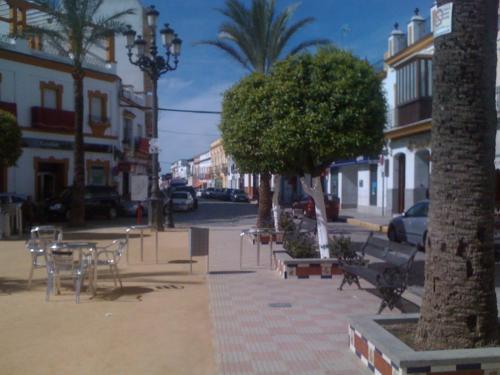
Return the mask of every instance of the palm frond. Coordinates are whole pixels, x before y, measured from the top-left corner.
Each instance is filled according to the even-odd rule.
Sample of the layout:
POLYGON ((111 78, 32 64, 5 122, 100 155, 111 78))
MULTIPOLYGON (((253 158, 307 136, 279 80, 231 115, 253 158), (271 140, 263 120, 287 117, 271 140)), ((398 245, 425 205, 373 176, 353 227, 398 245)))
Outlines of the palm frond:
POLYGON ((211 45, 216 47, 224 51, 237 61, 246 69, 252 72, 252 67, 247 60, 239 51, 229 44, 222 41, 216 40, 207 40, 203 41, 199 41, 195 43, 198 45, 211 45))

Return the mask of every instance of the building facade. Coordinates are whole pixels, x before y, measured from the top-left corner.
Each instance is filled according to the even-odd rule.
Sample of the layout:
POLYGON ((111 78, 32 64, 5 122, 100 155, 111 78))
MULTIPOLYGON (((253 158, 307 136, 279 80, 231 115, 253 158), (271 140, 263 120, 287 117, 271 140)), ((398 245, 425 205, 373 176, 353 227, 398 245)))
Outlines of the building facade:
MULTIPOLYGON (((24 32, 28 26, 46 25, 53 21, 39 8, 31 2, 19 0, 0 1, 0 108, 14 114, 22 131, 23 152, 15 167, 7 168, 0 166, 0 191, 13 191, 32 196, 35 201, 41 201, 59 193, 73 182, 74 158, 74 98, 71 58, 61 54, 58 48, 40 36, 25 37, 24 32)), ((127 63, 125 49, 117 50, 116 46, 124 43, 122 36, 111 36, 91 49, 85 59, 84 103, 85 183, 89 185, 113 185, 125 196, 129 193, 128 174, 133 173, 147 173, 149 153, 147 141, 145 143, 147 116, 142 108, 146 105, 144 93, 138 95, 135 87, 126 84, 128 79, 133 80, 134 75, 131 71, 124 82, 120 77, 120 71, 124 71, 127 63)), ((142 20, 142 7, 138 1, 133 1, 139 12, 133 18, 142 20)), ((107 1, 114 4, 111 8, 121 7, 117 2, 107 1)), ((143 80, 139 91, 143 91, 146 84, 143 80)))

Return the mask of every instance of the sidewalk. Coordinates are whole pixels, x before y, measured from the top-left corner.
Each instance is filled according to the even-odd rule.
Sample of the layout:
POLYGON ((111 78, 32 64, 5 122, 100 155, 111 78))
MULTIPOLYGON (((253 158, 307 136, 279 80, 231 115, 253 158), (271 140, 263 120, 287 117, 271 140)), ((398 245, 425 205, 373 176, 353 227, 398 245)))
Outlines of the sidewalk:
MULTIPOLYGON (((285 280, 279 277, 278 273, 270 270, 270 260, 269 245, 261 246, 260 266, 257 266, 256 247, 245 239, 241 271, 239 267, 240 231, 228 228, 211 230, 210 236, 211 248, 210 267, 212 271, 208 278, 210 311, 213 327, 213 337, 219 374, 238 374, 255 375, 260 374, 357 375, 369 373, 349 350, 347 340, 347 317, 352 315, 376 313, 381 300, 373 292, 373 287, 361 280, 363 290, 350 286, 341 291, 337 290, 342 276, 336 276, 332 279, 285 280)), ((389 314, 400 313, 395 310, 383 312, 389 314)), ((366 232, 354 235, 367 237, 366 232)))
POLYGON ((351 209, 341 209, 340 214, 339 220, 344 221, 350 224, 364 227, 372 231, 384 233, 387 233, 388 224, 392 217, 393 216, 386 212, 384 217, 381 213, 379 214, 369 213, 361 211, 355 208, 351 209))

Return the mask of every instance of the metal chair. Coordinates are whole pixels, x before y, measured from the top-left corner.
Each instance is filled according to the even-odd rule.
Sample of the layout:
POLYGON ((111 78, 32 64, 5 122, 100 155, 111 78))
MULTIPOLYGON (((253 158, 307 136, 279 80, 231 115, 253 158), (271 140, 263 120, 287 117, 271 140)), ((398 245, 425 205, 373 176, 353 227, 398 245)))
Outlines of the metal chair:
MULTIPOLYGON (((117 266, 120 259, 127 247, 127 239, 118 239, 120 240, 115 240, 110 244, 106 246, 97 248, 96 255, 94 261, 94 265, 96 268, 99 266, 109 266, 110 271, 114 282, 114 286, 117 287, 117 279, 119 283, 121 289, 122 287, 122 283, 117 266)), ((94 279, 94 286, 96 286, 97 280, 97 269, 94 272, 95 281, 94 279)))
POLYGON ((32 288, 31 287, 34 270, 47 267, 45 263, 40 263, 39 258, 44 256, 47 246, 54 241, 62 241, 63 237, 63 233, 62 228, 54 226, 38 226, 32 228, 30 232, 30 239, 26 243, 26 249, 30 252, 31 258, 31 266, 28 281, 28 289, 32 288))
POLYGON ((74 282, 76 303, 80 303, 80 292, 83 285, 84 277, 88 272, 89 278, 89 285, 94 289, 91 279, 92 273, 93 261, 92 253, 93 249, 89 247, 89 243, 68 243, 54 242, 45 250, 45 258, 48 278, 46 294, 46 301, 48 301, 51 293, 54 289, 55 283, 55 292, 60 295, 60 275, 65 272, 72 276, 74 282))

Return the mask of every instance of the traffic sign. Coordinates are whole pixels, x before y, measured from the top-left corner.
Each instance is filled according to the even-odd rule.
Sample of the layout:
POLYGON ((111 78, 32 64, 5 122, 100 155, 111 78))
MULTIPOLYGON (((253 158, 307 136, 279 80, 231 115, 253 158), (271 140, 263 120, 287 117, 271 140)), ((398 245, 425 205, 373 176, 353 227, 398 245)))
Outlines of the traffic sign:
POLYGON ((433 10, 433 23, 434 37, 437 37, 448 34, 452 32, 452 21, 453 7, 453 3, 450 2, 438 7, 433 10))

